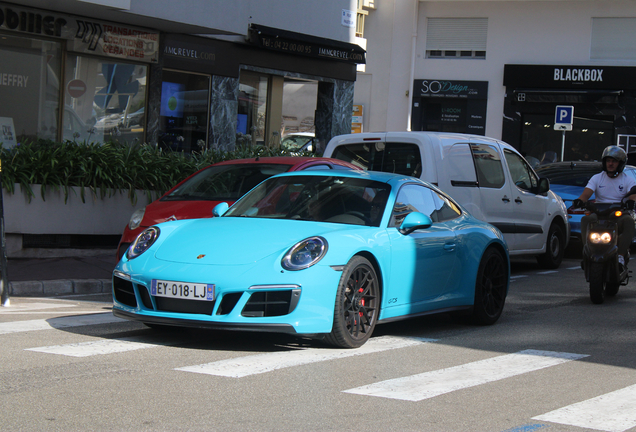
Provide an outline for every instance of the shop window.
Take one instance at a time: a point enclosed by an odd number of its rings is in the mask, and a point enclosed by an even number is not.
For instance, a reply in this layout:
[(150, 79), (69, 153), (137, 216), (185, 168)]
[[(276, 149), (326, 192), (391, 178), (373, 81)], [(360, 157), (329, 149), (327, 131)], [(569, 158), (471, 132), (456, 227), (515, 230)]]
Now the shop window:
[(115, 141), (130, 143), (144, 141), (147, 66), (136, 64), (115, 62), (102, 59), (69, 54), (67, 58), (63, 123), (64, 130), (63, 138), (80, 142), (102, 142)]
[(40, 138), (54, 140), (58, 138), (58, 129), (60, 124), (58, 112), (59, 105), (61, 58), (61, 45), (55, 42), (3, 35), (0, 50), (1, 65), (0, 74), (0, 120), (3, 132), (0, 140), (11, 139), (12, 144)]
[(488, 23), (488, 18), (428, 18), (427, 25), (426, 58), (486, 59), (486, 46)]
[(162, 76), (161, 102), (160, 111), (160, 135), (159, 142), (162, 147), (176, 151), (192, 152), (204, 150), (207, 145), (209, 124), (210, 86), (210, 76), (198, 74), (181, 72), (164, 69)]
[(296, 133), (302, 133), (306, 140), (311, 140), (311, 134), (315, 134), (315, 114), (317, 107), (318, 83), (286, 78), (283, 87), (282, 116), (281, 135), (284, 139), (288, 135), (292, 136)]
[(265, 145), (267, 100), (269, 77), (266, 75), (244, 70), (241, 73), (239, 83), (239, 98), (237, 130), (237, 144), (250, 146), (255, 145)]

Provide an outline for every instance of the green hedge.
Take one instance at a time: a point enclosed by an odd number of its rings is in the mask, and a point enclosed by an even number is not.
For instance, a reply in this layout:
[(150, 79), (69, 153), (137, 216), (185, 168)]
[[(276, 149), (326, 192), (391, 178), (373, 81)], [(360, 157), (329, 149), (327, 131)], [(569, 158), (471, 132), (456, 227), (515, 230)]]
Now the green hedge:
[(282, 150), (263, 147), (251, 148), (239, 148), (234, 151), (207, 150), (190, 154), (163, 150), (152, 145), (140, 144), (122, 144), (114, 142), (102, 144), (93, 143), (89, 144), (68, 141), (61, 143), (41, 140), (36, 142), (21, 144), (9, 149), (1, 148), (0, 157), (2, 165), (2, 186), (10, 195), (15, 193), (15, 184), (19, 184), (22, 192), (30, 199), (35, 196), (30, 185), (37, 184), (41, 185), (42, 200), (47, 189), (61, 190), (67, 200), (70, 187), (79, 187), (81, 198), (84, 202), (86, 191), (95, 195), (100, 191), (102, 198), (109, 194), (126, 192), (133, 203), (137, 202), (136, 189), (145, 191), (148, 201), (152, 201), (152, 193), (163, 194), (177, 183), (199, 169), (213, 163), (231, 159), (290, 155), (290, 153)]

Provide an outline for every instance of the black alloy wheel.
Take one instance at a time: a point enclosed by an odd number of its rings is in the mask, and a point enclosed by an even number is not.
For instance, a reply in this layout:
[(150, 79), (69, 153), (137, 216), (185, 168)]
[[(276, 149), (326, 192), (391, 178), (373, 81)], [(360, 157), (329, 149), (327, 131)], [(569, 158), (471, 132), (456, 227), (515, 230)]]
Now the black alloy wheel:
[(475, 323), (481, 325), (487, 325), (494, 324), (499, 318), (503, 310), (507, 293), (508, 275), (508, 266), (506, 261), (501, 252), (494, 248), (490, 248), (485, 251), (480, 263), (477, 275), (475, 290), (475, 298), (472, 318)]

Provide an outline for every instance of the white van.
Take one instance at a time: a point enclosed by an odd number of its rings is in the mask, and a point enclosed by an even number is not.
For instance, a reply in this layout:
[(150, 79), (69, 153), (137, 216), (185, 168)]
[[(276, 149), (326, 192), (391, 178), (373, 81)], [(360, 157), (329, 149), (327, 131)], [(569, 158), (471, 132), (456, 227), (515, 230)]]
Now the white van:
[(541, 179), (517, 150), (504, 142), (483, 136), (435, 132), (384, 132), (341, 135), (330, 139), (323, 156), (345, 160), (366, 170), (399, 173), (420, 178), (437, 186), (459, 202), (474, 216), (495, 226), (503, 233), (509, 247), (510, 255), (536, 255), (539, 263), (546, 268), (557, 268), (561, 263), (565, 249), (569, 241), (570, 231), (566, 208), (562, 200), (550, 190), (548, 179)]

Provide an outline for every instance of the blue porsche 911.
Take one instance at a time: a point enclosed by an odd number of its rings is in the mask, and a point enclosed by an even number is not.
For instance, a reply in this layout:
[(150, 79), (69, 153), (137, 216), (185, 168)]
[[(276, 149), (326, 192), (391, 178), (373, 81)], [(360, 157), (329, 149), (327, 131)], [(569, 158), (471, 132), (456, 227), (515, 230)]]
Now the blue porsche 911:
[(367, 341), (378, 323), (438, 312), (451, 312), (465, 315), (477, 324), (494, 324), (501, 315), (508, 290), (510, 269), (508, 250), (502, 235), (495, 227), (474, 218), (451, 198), (435, 187), (416, 178), (385, 173), (330, 170), (280, 174), (265, 180), (230, 207), (221, 202), (215, 209), (215, 218), (180, 220), (158, 224), (143, 231), (129, 248), (113, 272), (114, 315), (141, 322), (151, 327), (180, 326), (293, 333), (322, 339), (331, 345), (348, 348), (359, 347)]

